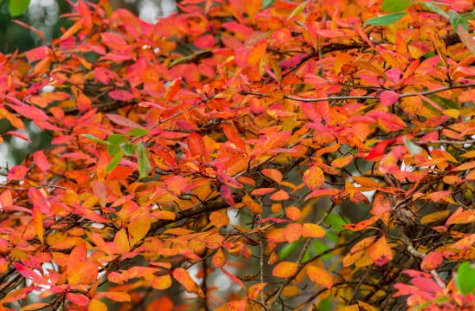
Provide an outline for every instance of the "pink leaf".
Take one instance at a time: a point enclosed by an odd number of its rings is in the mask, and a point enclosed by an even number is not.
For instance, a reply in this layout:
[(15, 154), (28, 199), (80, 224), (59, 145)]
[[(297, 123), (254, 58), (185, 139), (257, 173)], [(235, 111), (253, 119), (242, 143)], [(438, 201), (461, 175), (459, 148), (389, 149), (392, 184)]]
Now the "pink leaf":
[(110, 92), (109, 91), (109, 96), (113, 99), (120, 101), (130, 101), (134, 99), (135, 99), (135, 97), (131, 92), (124, 90), (115, 90)]
[(399, 94), (393, 91), (385, 91), (380, 94), (380, 100), (382, 105), (385, 106), (390, 106), (394, 104), (399, 98)]

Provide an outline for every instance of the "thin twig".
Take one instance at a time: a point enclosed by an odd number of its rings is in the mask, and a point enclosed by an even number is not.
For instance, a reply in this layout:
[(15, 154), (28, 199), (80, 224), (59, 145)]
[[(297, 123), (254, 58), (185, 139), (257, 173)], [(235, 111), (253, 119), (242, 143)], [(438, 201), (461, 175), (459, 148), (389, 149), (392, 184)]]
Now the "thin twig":
[[(361, 100), (378, 99), (381, 97), (372, 95), (362, 96), (332, 96), (317, 98), (309, 98), (299, 97), (291, 95), (284, 95), (285, 99), (304, 102), (316, 102), (336, 100)], [(419, 92), (403, 93), (399, 95), (399, 98), (403, 98), (428, 95), (450, 90), (467, 88), (471, 87), (475, 87), (475, 83), (470, 83), (468, 84), (462, 84), (443, 87), (436, 89)], [(269, 95), (263, 93), (255, 92), (241, 91), (240, 93), (244, 95), (253, 95), (261, 97), (269, 97)]]

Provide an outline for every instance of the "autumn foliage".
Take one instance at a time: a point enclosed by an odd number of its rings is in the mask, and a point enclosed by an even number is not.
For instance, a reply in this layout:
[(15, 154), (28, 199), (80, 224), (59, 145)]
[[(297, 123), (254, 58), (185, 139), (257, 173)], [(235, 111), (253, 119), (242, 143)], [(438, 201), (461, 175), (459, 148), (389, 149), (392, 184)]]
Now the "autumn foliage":
[(0, 114), (12, 127), (1, 139), (11, 136), (30, 141), (23, 129), (29, 121), (53, 136), (50, 147), (30, 154), (23, 163), (9, 168), (0, 189), (0, 303), (5, 310), (230, 310), (473, 310), (475, 298), (473, 278), (475, 203), (475, 44), (472, 0), (427, 2), (360, 0), (281, 1), (239, 0), (179, 0), (179, 13), (150, 25), (124, 10), (112, 11), (105, 0), (97, 4), (80, 0), (68, 17), (73, 23), (60, 38), (24, 53), (0, 56)]

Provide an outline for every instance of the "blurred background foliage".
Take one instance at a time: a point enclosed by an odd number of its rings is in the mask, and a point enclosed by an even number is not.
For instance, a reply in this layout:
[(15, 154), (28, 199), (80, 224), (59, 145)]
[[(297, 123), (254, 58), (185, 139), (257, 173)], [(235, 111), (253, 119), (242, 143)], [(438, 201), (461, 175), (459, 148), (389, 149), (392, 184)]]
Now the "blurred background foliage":
[[(78, 1), (58, 0), (0, 0), (0, 53), (7, 54), (26, 51), (43, 44), (40, 38), (29, 30), (13, 22), (15, 19), (32, 26), (42, 32), (50, 40), (60, 37), (63, 31), (72, 24), (68, 19), (60, 17), (71, 11), (70, 2), (74, 4)], [(28, 123), (24, 132), (33, 142), (29, 143), (17, 138), (4, 135), (5, 141), (0, 144), (0, 167), (7, 168), (19, 163), (24, 160), (27, 155), (39, 149), (47, 148), (51, 139), (51, 134), (39, 130), (33, 123)], [(169, 15), (176, 11), (175, 0), (109, 0), (112, 9), (124, 8), (129, 10), (144, 20), (153, 23), (161, 17)], [(5, 120), (0, 120), (0, 133), (4, 133), (12, 129), (9, 123)], [(91, 2), (98, 3), (98, 0), (83, 0)]]

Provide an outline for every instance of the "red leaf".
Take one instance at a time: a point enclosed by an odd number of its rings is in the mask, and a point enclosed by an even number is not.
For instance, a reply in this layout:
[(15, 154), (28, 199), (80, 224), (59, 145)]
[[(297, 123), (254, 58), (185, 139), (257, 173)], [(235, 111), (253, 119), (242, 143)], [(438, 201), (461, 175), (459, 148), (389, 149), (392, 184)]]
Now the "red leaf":
[(34, 121), (44, 121), (48, 120), (48, 116), (41, 110), (33, 106), (27, 105), (23, 103), (17, 99), (11, 96), (7, 95), (8, 96), (4, 96), (11, 102), (16, 104), (9, 104), (10, 107), (18, 113), (23, 116)]
[(19, 165), (15, 165), (8, 171), (7, 178), (10, 181), (18, 181), (23, 180), (29, 169), (24, 166)]
[(188, 139), (188, 146), (190, 150), (193, 155), (197, 155), (204, 156), (205, 154), (205, 146), (204, 141), (202, 136), (194, 132), (189, 134)]
[(51, 168), (51, 164), (48, 161), (48, 160), (43, 151), (38, 151), (33, 154), (33, 160), (35, 164), (36, 165), (43, 171), (47, 171)]
[(24, 277), (34, 282), (35, 284), (40, 285), (50, 285), (41, 275), (34, 271), (19, 263), (14, 263), (14, 265), (17, 271)]
[(182, 78), (178, 78), (173, 81), (170, 84), (166, 91), (165, 100), (166, 103), (169, 103), (174, 97), (180, 89), (181, 86)]
[(66, 298), (71, 302), (77, 305), (82, 306), (87, 306), (89, 302), (89, 298), (83, 294), (73, 293), (70, 292), (66, 294)]
[(108, 93), (111, 98), (120, 101), (130, 101), (134, 99), (135, 99), (135, 97), (131, 92), (124, 90), (114, 90)]
[(22, 133), (17, 131), (9, 131), (5, 133), (8, 134), (12, 136), (17, 137), (31, 143), (32, 142), (29, 137), (28, 137)]
[(438, 252), (431, 252), (425, 256), (421, 264), (421, 268), (424, 270), (428, 271), (436, 269), (443, 261), (443, 259), (442, 255)]
[(385, 106), (390, 106), (394, 104), (399, 98), (399, 94), (393, 91), (385, 91), (380, 94), (380, 100), (382, 105)]
[(381, 142), (375, 146), (365, 158), (366, 160), (375, 161), (385, 154), (386, 149), (388, 146), (396, 141), (395, 139), (392, 139), (388, 140)]

